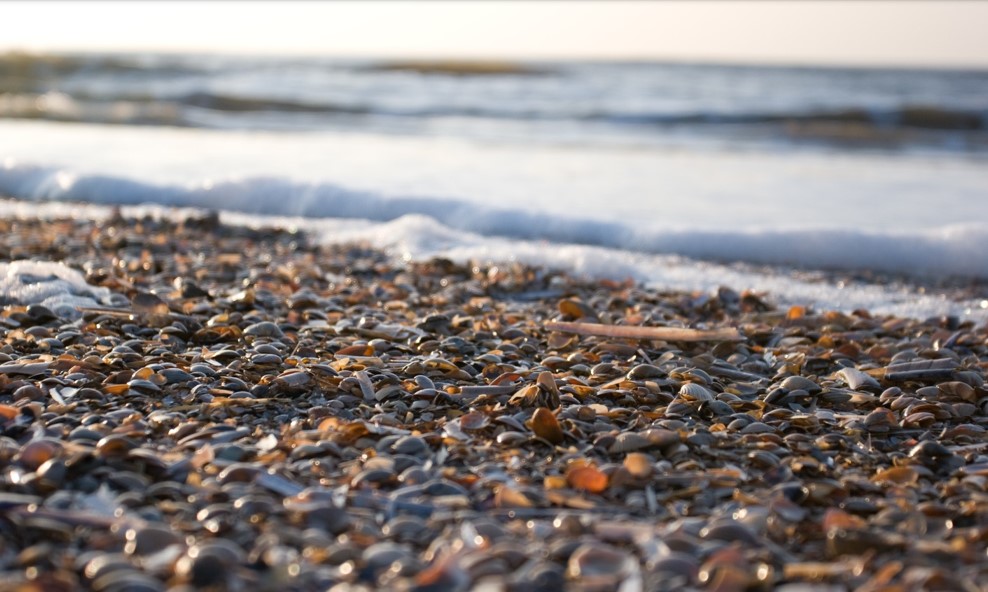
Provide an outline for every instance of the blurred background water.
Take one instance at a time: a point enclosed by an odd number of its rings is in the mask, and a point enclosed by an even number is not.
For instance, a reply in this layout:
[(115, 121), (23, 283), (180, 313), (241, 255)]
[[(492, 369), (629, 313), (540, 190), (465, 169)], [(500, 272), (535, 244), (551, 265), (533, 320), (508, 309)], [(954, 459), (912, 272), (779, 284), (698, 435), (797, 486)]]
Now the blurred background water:
[[(626, 276), (658, 286), (705, 290), (724, 284), (770, 291), (780, 300), (846, 308), (861, 305), (906, 314), (983, 314), (980, 288), (988, 270), (988, 71), (964, 69), (809, 67), (650, 61), (558, 60), (526, 61), (401, 60), (159, 53), (12, 53), (0, 54), (0, 194), (22, 200), (14, 209), (51, 201), (218, 208), (260, 223), (273, 216), (292, 217), (326, 241), (364, 239), (409, 258), (436, 255), (545, 263), (596, 276)], [(942, 293), (918, 293), (911, 282), (969, 286), (964, 299)], [(902, 286), (874, 284), (875, 273), (901, 278)], [(838, 283), (817, 271), (842, 273)]]

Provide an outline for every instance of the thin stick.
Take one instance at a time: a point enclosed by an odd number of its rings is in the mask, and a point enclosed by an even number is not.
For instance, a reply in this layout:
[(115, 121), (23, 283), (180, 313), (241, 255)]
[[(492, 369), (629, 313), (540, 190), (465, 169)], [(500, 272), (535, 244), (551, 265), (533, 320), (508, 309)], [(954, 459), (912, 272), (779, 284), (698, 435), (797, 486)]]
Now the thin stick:
[(484, 395), (491, 395), (495, 396), (511, 394), (520, 389), (516, 383), (509, 385), (494, 385), (472, 386), (464, 386), (460, 387), (460, 393), (461, 397), (471, 397), (475, 398)]
[(117, 308), (98, 306), (78, 306), (74, 308), (80, 312), (87, 313), (96, 313), (122, 317), (132, 317), (138, 313), (130, 308)]
[(544, 325), (548, 330), (582, 335), (611, 337), (625, 339), (674, 341), (687, 342), (714, 341), (742, 341), (746, 339), (737, 329), (731, 328), (704, 330), (670, 327), (653, 327), (610, 325), (591, 323), (561, 322), (548, 322)]

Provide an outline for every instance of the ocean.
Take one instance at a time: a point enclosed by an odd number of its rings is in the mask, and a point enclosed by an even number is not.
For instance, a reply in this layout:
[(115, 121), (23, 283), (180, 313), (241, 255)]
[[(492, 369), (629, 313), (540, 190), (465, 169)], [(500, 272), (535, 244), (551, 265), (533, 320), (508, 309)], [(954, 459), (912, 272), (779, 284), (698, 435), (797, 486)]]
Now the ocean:
[(408, 260), (439, 256), (460, 260), (544, 264), (594, 278), (631, 279), (653, 287), (710, 293), (720, 286), (762, 292), (778, 304), (925, 317), (950, 315), (984, 322), (988, 315), (988, 71), (794, 67), (633, 62), (456, 63), (187, 55), (0, 55), (0, 192), (3, 215), (60, 215), (70, 201), (79, 215), (106, 216), (110, 206), (126, 206), (167, 215), (168, 207), (216, 209), (233, 224), (298, 226), (324, 242), (365, 241)]

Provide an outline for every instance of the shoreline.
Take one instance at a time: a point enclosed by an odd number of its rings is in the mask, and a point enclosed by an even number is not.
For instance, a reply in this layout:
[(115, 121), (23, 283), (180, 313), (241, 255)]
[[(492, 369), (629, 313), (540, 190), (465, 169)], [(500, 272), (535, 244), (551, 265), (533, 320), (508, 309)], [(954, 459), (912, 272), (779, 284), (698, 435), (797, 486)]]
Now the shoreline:
[[(520, 264), (549, 269), (587, 281), (609, 280), (622, 281), (631, 280), (650, 289), (698, 294), (713, 293), (722, 286), (741, 291), (751, 289), (778, 306), (800, 305), (816, 308), (818, 313), (836, 309), (848, 314), (854, 309), (836, 302), (813, 304), (812, 286), (833, 287), (826, 299), (834, 299), (841, 290), (888, 291), (900, 305), (912, 299), (927, 301), (923, 308), (930, 309), (934, 298), (944, 303), (942, 311), (919, 315), (912, 311), (895, 311), (902, 306), (883, 303), (879, 307), (892, 309), (877, 314), (924, 319), (940, 316), (988, 322), (988, 316), (980, 310), (988, 308), (988, 279), (953, 275), (936, 276), (869, 269), (822, 268), (797, 264), (782, 265), (730, 260), (693, 258), (670, 253), (674, 265), (685, 267), (690, 261), (698, 269), (722, 269), (727, 277), (711, 284), (714, 273), (708, 270), (697, 278), (695, 286), (678, 285), (675, 274), (666, 278), (675, 285), (663, 287), (662, 280), (635, 279), (631, 274), (602, 275), (603, 266), (578, 264), (582, 269), (567, 270), (566, 261), (554, 265), (551, 258), (539, 257), (529, 247), (527, 256), (520, 257)], [(185, 218), (217, 214), (222, 224), (253, 229), (287, 229), (310, 236), (314, 245), (338, 245), (356, 244), (373, 249), (381, 249), (392, 255), (394, 265), (401, 265), (408, 257), (401, 243), (384, 247), (371, 244), (362, 228), (363, 224), (385, 224), (380, 222), (343, 218), (334, 220), (296, 216), (256, 215), (233, 211), (151, 204), (129, 205), (96, 204), (87, 202), (29, 201), (0, 196), (0, 213), (14, 219), (35, 219), (54, 220), (64, 217), (65, 208), (70, 207), (85, 219), (102, 220), (113, 215), (179, 222)], [(589, 249), (583, 258), (602, 257), (620, 266), (626, 265), (622, 255), (632, 252), (613, 247), (563, 243), (557, 243), (564, 248)], [(772, 285), (772, 278), (789, 279), (805, 286), (801, 293), (784, 296), (769, 286), (747, 287), (732, 282), (732, 278)], [(505, 260), (466, 247), (466, 253), (456, 254), (457, 263), (488, 266), (506, 264)], [(344, 226), (353, 223), (359, 230), (346, 229), (344, 239), (325, 239), (328, 221)], [(439, 248), (440, 253), (411, 255), (413, 259), (422, 260), (445, 256)], [(856, 306), (875, 314), (870, 305)], [(662, 257), (662, 254), (644, 253), (644, 257)], [(427, 234), (431, 229), (427, 225), (419, 231)]]
[[(317, 245), (302, 232), (229, 226), (209, 214), (180, 221), (111, 217), (102, 222), (25, 219), (0, 221), (0, 261), (44, 256), (84, 271), (87, 281), (128, 297), (125, 310), (83, 309), (79, 320), (59, 319), (45, 307), (12, 305), (0, 312), (0, 467), (0, 505), (8, 554), (2, 569), (8, 581), (65, 589), (146, 589), (419, 590), (512, 589), (768, 589), (794, 584), (875, 591), (889, 585), (976, 590), (988, 577), (985, 556), (988, 402), (988, 327), (970, 321), (926, 320), (774, 308), (759, 295), (724, 289), (714, 296), (655, 291), (630, 283), (584, 280), (526, 265), (472, 266), (441, 259), (402, 263), (371, 247)], [(739, 330), (744, 341), (660, 341), (552, 331), (553, 323), (686, 327), (702, 331)]]

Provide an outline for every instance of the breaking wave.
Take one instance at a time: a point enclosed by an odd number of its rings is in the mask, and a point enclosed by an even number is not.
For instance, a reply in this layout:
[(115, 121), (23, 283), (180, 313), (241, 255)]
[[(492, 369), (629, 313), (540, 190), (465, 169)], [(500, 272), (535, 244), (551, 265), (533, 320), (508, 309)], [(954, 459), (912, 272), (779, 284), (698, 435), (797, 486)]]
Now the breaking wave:
[[(154, 184), (112, 175), (76, 174), (59, 168), (7, 163), (0, 167), (0, 195), (38, 202), (69, 201), (109, 205), (132, 205), (147, 204), (214, 209), (221, 203), (224, 210), (252, 215), (358, 219), (385, 222), (405, 218), (431, 218), (441, 225), (446, 244), (455, 244), (458, 236), (477, 235), (485, 237), (595, 246), (640, 253), (678, 255), (700, 260), (793, 266), (812, 269), (885, 271), (923, 278), (962, 277), (988, 279), (988, 226), (978, 222), (899, 233), (848, 229), (762, 229), (714, 230), (671, 228), (564, 216), (537, 211), (492, 207), (441, 197), (390, 196), (368, 191), (355, 190), (330, 183), (306, 183), (271, 176), (189, 186)], [(504, 253), (490, 252), (491, 259), (512, 259), (511, 241), (500, 241)], [(435, 227), (426, 233), (436, 235)]]

